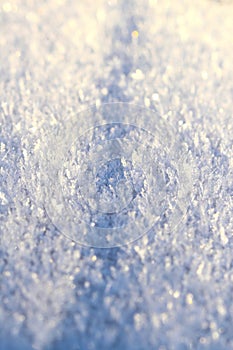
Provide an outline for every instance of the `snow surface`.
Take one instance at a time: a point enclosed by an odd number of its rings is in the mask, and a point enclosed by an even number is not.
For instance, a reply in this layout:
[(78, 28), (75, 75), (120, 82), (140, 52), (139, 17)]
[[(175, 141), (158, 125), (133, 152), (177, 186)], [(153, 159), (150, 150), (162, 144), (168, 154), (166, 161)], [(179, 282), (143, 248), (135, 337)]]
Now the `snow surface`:
[[(1, 0), (0, 6), (0, 350), (28, 350), (32, 349), (55, 350), (65, 349), (74, 350), (138, 350), (233, 349), (233, 254), (233, 118), (232, 114), (233, 96), (233, 1), (190, 0), (106, 1), (40, 0)], [(45, 194), (61, 180), (52, 166), (62, 160), (69, 140), (69, 132), (58, 138), (75, 120), (82, 132), (93, 126), (92, 114), (78, 114), (93, 105), (99, 110), (103, 104), (120, 101), (150, 108), (168, 129), (163, 140), (155, 144), (162, 161), (165, 153), (168, 178), (174, 179), (174, 186), (190, 185), (190, 173), (194, 174), (193, 183), (178, 207), (186, 210), (182, 224), (166, 231), (166, 225), (157, 225), (143, 236), (130, 244), (105, 249), (83, 246), (58, 230), (52, 213), (47, 207), (49, 201)], [(114, 195), (113, 187), (128, 176), (131, 165), (123, 157), (110, 164), (105, 162), (96, 172), (97, 184), (109, 194)], [(165, 150), (178, 141), (178, 145), (185, 148), (192, 161), (185, 164), (175, 148), (171, 160)], [(169, 201), (171, 213), (176, 207), (178, 192), (174, 190)], [(144, 188), (139, 166), (137, 170), (138, 181), (133, 183), (139, 192)], [(120, 188), (122, 202), (113, 202), (113, 210), (124, 204), (124, 189)], [(145, 205), (143, 214), (147, 221), (151, 218), (150, 208)], [(107, 197), (99, 197), (99, 207), (106, 209)], [(146, 130), (151, 131), (151, 119), (145, 119)], [(79, 203), (76, 198), (71, 207), (75, 210)], [(71, 172), (69, 157), (65, 163)], [(173, 137), (167, 137), (171, 126)], [(92, 193), (90, 188), (84, 197)], [(126, 197), (133, 196), (128, 191)], [(134, 159), (137, 166), (137, 153)], [(88, 164), (93, 165), (91, 157)]]

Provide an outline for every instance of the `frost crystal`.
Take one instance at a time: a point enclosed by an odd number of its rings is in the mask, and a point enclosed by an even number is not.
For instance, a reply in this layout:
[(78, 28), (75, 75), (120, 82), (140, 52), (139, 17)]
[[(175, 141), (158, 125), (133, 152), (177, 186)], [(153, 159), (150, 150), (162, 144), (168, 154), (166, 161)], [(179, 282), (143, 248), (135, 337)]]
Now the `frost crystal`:
[(232, 112), (233, 2), (229, 0), (165, 0), (161, 1), (105, 0), (92, 1), (54, 0), (41, 1), (1, 0), (0, 5), (0, 350), (172, 350), (191, 349), (224, 350), (233, 348), (232, 321), (233, 317), (232, 296), (233, 268), (232, 258), (233, 206), (233, 127)]
[[(29, 188), (33, 194), (37, 189), (44, 199), (44, 206), (54, 225), (64, 234), (79, 243), (90, 246), (108, 248), (125, 244), (134, 241), (146, 233), (156, 224), (160, 226), (167, 226), (167, 230), (174, 231), (187, 210), (187, 204), (190, 200), (195, 178), (192, 163), (184, 144), (175, 134), (168, 122), (163, 122), (162, 118), (156, 112), (130, 104), (120, 103), (106, 104), (99, 108), (91, 108), (80, 113), (74, 118), (67, 120), (65, 125), (57, 124), (55, 133), (53, 128), (40, 136), (44, 139), (43, 145), (37, 150), (26, 168), (25, 177), (31, 168), (31, 176), (38, 163), (40, 171), (40, 178), (36, 183), (30, 180)], [(88, 118), (90, 127), (93, 122), (96, 126), (83, 131), (86, 118)], [(151, 125), (149, 132), (143, 127), (147, 124)]]

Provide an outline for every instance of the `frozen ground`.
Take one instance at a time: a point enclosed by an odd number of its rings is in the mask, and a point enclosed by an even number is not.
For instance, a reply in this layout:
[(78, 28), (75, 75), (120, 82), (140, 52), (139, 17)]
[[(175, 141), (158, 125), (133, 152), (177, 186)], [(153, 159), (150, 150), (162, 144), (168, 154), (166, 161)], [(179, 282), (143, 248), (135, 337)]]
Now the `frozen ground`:
[[(0, 350), (60, 349), (79, 350), (138, 350), (233, 349), (233, 344), (233, 130), (232, 108), (233, 96), (233, 2), (227, 1), (195, 0), (106, 1), (42, 0), (0, 0), (0, 323)], [(158, 226), (134, 243), (116, 248), (103, 249), (83, 247), (62, 235), (56, 228), (46, 214), (40, 185), (43, 169), (36, 164), (34, 150), (40, 151), (43, 144), (48, 145), (47, 151), (57, 148), (57, 155), (61, 154), (62, 146), (53, 142), (56, 129), (77, 117), (77, 113), (91, 105), (118, 101), (129, 102), (157, 110), (162, 120), (172, 126), (177, 137), (188, 146), (198, 180), (193, 189), (195, 195), (187, 206), (187, 211), (182, 225), (170, 233)], [(100, 187), (106, 164), (98, 172)], [(86, 122), (88, 127), (92, 125), (91, 117)], [(122, 172), (113, 176), (123, 178)], [(107, 204), (100, 198), (101, 206)]]

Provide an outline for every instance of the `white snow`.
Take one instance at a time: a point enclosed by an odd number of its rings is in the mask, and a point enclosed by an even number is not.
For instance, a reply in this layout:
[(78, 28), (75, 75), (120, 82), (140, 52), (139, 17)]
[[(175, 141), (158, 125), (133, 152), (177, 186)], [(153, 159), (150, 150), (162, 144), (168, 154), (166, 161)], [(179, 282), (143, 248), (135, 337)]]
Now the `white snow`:
[[(233, 2), (206, 0), (128, 0), (93, 1), (53, 0), (44, 1), (24, 0), (1, 0), (0, 5), (0, 350), (63, 349), (78, 350), (123, 349), (132, 350), (231, 349), (233, 345), (232, 325), (233, 311), (232, 289), (233, 277), (232, 249), (233, 215), (233, 120), (232, 116), (233, 80)], [(89, 165), (91, 180), (103, 173), (103, 181), (99, 180), (99, 208), (107, 210), (109, 197), (112, 202), (111, 211), (128, 204), (133, 192), (122, 188), (123, 182), (142, 193), (137, 208), (129, 214), (127, 223), (136, 223), (127, 231), (110, 229), (102, 214), (99, 224), (108, 226), (104, 237), (92, 236), (98, 232), (96, 223), (75, 191), (75, 175), (81, 163), (86, 172)], [(105, 157), (108, 150), (104, 142), (114, 134), (114, 127), (109, 128), (109, 134), (99, 127), (91, 140), (83, 139), (83, 144), (76, 149), (75, 132), (81, 135), (103, 123), (113, 123), (113, 107), (102, 113), (92, 114), (90, 107), (103, 111), (103, 103), (124, 102), (131, 103), (116, 120), (132, 124), (128, 131), (131, 142), (119, 148), (123, 155), (120, 169), (115, 169), (106, 157), (102, 167), (98, 168), (99, 150)], [(95, 209), (96, 199), (93, 186), (84, 193), (90, 196), (88, 205)], [(159, 168), (150, 170), (150, 163), (156, 153), (159, 160)], [(164, 190), (160, 168), (166, 171), (167, 186)], [(166, 216), (162, 221), (159, 198), (166, 209)], [(134, 146), (135, 141), (142, 141), (141, 152), (137, 153)], [(154, 224), (154, 228), (142, 236), (144, 226)], [(142, 191), (144, 177), (140, 171), (143, 163), (147, 181)], [(135, 167), (127, 160), (132, 148)], [(151, 145), (148, 141), (148, 131), (156, 137)], [(68, 197), (70, 208), (64, 212), (64, 202)], [(81, 157), (80, 163), (70, 164), (77, 157)], [(57, 170), (63, 164), (67, 169), (63, 172)], [(105, 249), (101, 248), (106, 242), (110, 242)], [(118, 136), (125, 132), (120, 128)], [(82, 227), (83, 231), (71, 230)], [(80, 226), (79, 219), (86, 223)], [(86, 151), (89, 145), (92, 153)], [(68, 155), (64, 164), (64, 154)]]

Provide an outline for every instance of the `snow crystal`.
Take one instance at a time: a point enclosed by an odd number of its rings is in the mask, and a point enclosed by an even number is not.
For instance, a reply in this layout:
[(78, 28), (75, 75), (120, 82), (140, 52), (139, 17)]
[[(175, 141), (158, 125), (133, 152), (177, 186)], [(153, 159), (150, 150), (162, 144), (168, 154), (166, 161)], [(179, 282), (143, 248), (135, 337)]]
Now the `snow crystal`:
[(233, 239), (233, 123), (232, 119), (233, 43), (232, 1), (197, 0), (95, 1), (50, 0), (46, 1), (3, 0), (0, 4), (0, 262), (0, 350), (63, 349), (84, 350), (125, 349), (132, 350), (229, 349), (233, 347), (232, 325)]

